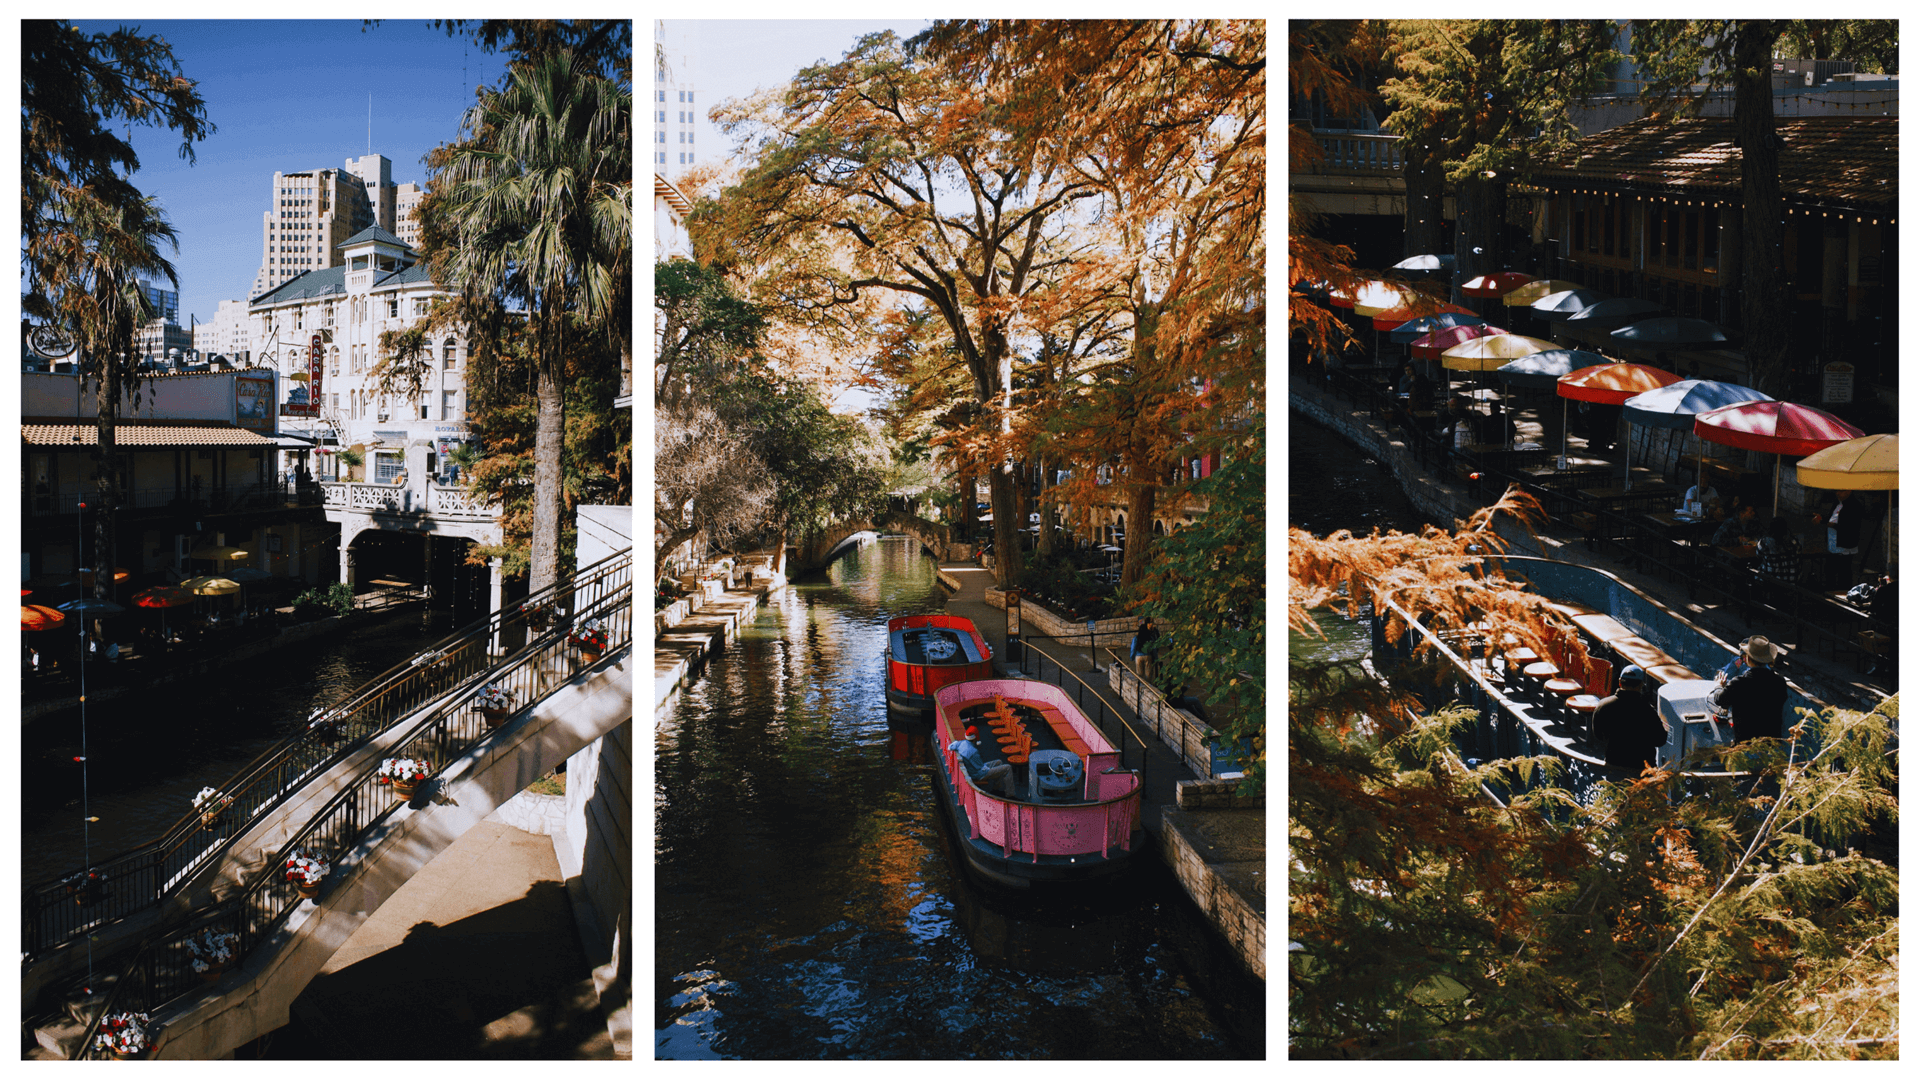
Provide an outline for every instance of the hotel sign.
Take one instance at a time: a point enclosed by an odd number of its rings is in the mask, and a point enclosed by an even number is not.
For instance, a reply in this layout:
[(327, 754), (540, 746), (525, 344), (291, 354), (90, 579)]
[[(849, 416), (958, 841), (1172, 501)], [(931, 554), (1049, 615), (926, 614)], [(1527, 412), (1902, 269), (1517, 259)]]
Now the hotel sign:
[(324, 355), (321, 335), (316, 333), (311, 336), (309, 359), (309, 395), (310, 409), (317, 414), (321, 403), (324, 399), (321, 394), (322, 384), (322, 368)]

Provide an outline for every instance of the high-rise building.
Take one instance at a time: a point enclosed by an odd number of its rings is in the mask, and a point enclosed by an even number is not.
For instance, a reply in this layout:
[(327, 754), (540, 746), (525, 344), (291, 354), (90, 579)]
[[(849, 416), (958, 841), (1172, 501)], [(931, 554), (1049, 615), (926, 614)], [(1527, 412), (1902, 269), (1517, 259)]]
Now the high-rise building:
[(391, 179), (391, 163), (380, 154), (348, 159), (343, 168), (274, 174), (270, 209), (263, 216), (263, 261), (248, 296), (258, 296), (306, 272), (340, 264), (342, 257), (336, 246), (365, 228), (378, 226), (391, 232), (395, 224), (397, 190)]
[(675, 181), (697, 160), (696, 127), (697, 123), (696, 78), (699, 47), (697, 24), (685, 21), (655, 20), (656, 72), (650, 108), (652, 123), (651, 161), (656, 175)]
[(192, 330), (193, 348), (204, 356), (221, 355), (238, 365), (250, 361), (249, 329), (250, 313), (246, 302), (238, 300), (221, 300), (213, 321), (197, 324)]
[(415, 217), (416, 208), (425, 191), (418, 183), (408, 182), (395, 188), (395, 224), (391, 231), (409, 246), (417, 250), (419, 246), (419, 225)]
[(178, 292), (164, 289), (153, 283), (142, 281), (139, 286), (154, 310), (154, 315), (158, 318), (178, 323)]

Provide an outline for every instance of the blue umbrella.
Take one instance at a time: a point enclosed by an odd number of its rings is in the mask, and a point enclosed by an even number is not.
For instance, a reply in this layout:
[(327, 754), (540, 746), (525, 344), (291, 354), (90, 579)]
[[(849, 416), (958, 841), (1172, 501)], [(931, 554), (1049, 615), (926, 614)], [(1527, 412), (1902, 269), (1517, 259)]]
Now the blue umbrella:
[(1709, 346), (1727, 342), (1727, 337), (1718, 326), (1703, 320), (1687, 318), (1665, 317), (1642, 320), (1612, 331), (1610, 336), (1619, 343), (1651, 348), (1679, 348)]
[[(1711, 380), (1687, 379), (1634, 396), (1625, 402), (1623, 412), (1629, 425), (1636, 423), (1653, 427), (1691, 430), (1697, 415), (1719, 408), (1750, 401), (1770, 401), (1775, 399), (1759, 391), (1735, 384)], [(1704, 452), (1702, 448), (1700, 472), (1703, 477)], [(1627, 455), (1630, 469), (1630, 429)]]
[(1612, 359), (1597, 353), (1583, 350), (1556, 349), (1540, 352), (1518, 359), (1495, 370), (1494, 375), (1502, 382), (1522, 388), (1553, 390), (1560, 378), (1582, 368), (1612, 363)]
[(1434, 331), (1465, 325), (1484, 325), (1487, 320), (1473, 315), (1450, 312), (1444, 312), (1436, 315), (1417, 318), (1402, 324), (1389, 333), (1390, 340), (1397, 344), (1405, 344)]
[(1440, 255), (1424, 254), (1408, 257), (1393, 265), (1393, 269), (1420, 271), (1450, 270), (1454, 268), (1456, 258), (1452, 255)]

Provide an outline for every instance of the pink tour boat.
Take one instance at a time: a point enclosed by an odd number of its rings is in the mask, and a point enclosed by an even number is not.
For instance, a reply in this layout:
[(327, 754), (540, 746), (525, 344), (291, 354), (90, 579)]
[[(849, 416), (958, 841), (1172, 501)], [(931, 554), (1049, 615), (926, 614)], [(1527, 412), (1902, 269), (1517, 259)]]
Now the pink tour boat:
[[(989, 679), (945, 685), (936, 690), (935, 742), (939, 764), (933, 783), (953, 828), (956, 847), (976, 871), (993, 880), (1020, 888), (1042, 882), (1080, 880), (1122, 870), (1144, 837), (1140, 824), (1141, 779), (1063, 690), (1049, 683), (1018, 679)], [(967, 741), (966, 728), (976, 728), (974, 762), (965, 761), (953, 744)]]

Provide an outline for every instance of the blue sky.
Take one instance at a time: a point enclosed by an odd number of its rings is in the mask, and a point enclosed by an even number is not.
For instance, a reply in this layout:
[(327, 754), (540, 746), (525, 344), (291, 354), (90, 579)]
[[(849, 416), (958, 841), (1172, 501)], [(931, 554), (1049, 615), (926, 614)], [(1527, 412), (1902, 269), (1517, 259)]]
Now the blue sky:
[(457, 138), (459, 115), (472, 103), (474, 86), (495, 84), (504, 68), (503, 61), (414, 18), (386, 20), (363, 31), (361, 21), (76, 20), (88, 32), (107, 32), (126, 24), (168, 41), (185, 77), (197, 80), (216, 134), (195, 145), (195, 165), (178, 158), (178, 136), (159, 129), (134, 127), (131, 138), (142, 163), (131, 182), (160, 201), (179, 235), (179, 251), (171, 256), (180, 279), (180, 323), (210, 320), (222, 299), (244, 300), (262, 259), (261, 220), (269, 205), (272, 174), (335, 167), (368, 151), (368, 95), (372, 95), (372, 151), (390, 159), (394, 183), (428, 180), (421, 157), (434, 146)]

